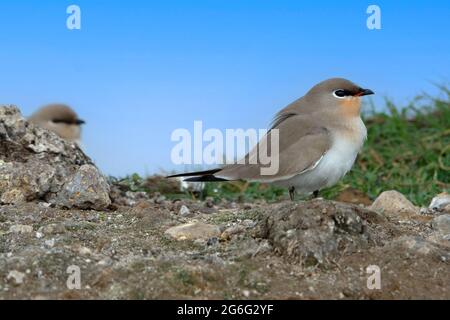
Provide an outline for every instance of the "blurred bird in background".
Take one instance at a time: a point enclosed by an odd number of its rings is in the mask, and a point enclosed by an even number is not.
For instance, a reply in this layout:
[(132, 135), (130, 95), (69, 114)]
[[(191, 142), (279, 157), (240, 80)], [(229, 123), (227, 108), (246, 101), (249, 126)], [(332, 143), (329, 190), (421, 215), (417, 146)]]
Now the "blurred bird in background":
[(66, 105), (62, 104), (50, 104), (41, 108), (32, 115), (28, 120), (33, 124), (54, 132), (62, 138), (80, 145), (81, 141), (81, 127), (86, 121), (81, 120), (73, 109)]

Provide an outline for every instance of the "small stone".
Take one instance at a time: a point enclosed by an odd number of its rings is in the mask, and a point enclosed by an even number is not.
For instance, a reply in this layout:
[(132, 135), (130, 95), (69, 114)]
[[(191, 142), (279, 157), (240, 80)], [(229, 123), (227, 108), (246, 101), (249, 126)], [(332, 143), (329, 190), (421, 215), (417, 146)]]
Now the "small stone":
[(92, 253), (91, 249), (88, 248), (83, 246), (79, 246), (81, 247), (77, 248), (77, 251), (80, 255), (84, 256), (91, 255)]
[(248, 219), (247, 219), (243, 221), (242, 220), (242, 225), (247, 228), (252, 228), (256, 226), (256, 222), (252, 220)]
[(450, 235), (450, 214), (445, 214), (434, 218), (431, 223), (431, 226), (438, 232), (443, 236)]
[(369, 209), (386, 215), (390, 217), (402, 219), (406, 218), (410, 218), (419, 214), (420, 209), (414, 206), (405, 196), (395, 190), (382, 192)]
[(208, 239), (214, 237), (220, 237), (220, 230), (218, 226), (206, 224), (201, 222), (194, 222), (186, 224), (170, 228), (170, 229), (166, 230), (165, 235), (169, 236), (177, 240), (189, 240), (204, 239)]
[(14, 280), (16, 284), (22, 284), (25, 277), (25, 274), (21, 272), (14, 270), (12, 271), (10, 271), (7, 276), (7, 280), (12, 279)]
[(166, 197), (162, 195), (158, 192), (156, 192), (153, 197), (153, 200), (155, 204), (162, 204), (166, 201)]
[(291, 238), (293, 238), (296, 234), (296, 229), (290, 229), (286, 231), (286, 237), (290, 239)]
[(50, 203), (44, 202), (40, 202), (39, 205), (40, 206), (44, 208), (49, 208), (53, 205)]
[(188, 207), (184, 205), (182, 205), (179, 211), (179, 215), (182, 216), (187, 216), (191, 214), (191, 213)]
[(226, 229), (221, 235), (221, 239), (226, 240), (232, 239), (231, 238), (232, 236), (240, 234), (244, 232), (245, 231), (245, 227), (241, 225), (235, 225)]
[(38, 232), (42, 234), (62, 234), (66, 232), (66, 229), (64, 225), (62, 224), (48, 224), (50, 225), (43, 226), (39, 228)]
[(24, 234), (33, 232), (33, 228), (32, 226), (24, 225), (14, 225), (10, 227), (9, 232), (11, 233), (15, 233)]
[(104, 259), (103, 259), (97, 262), (97, 265), (102, 266), (108, 266), (112, 264), (112, 260), (110, 258), (106, 258)]
[(134, 206), (137, 209), (143, 210), (151, 208), (151, 203), (147, 200), (140, 200), (136, 202)]
[(49, 247), (50, 248), (54, 247), (55, 243), (55, 239), (53, 238), (48, 240), (47, 240), (44, 242), (45, 246)]
[(244, 296), (244, 297), (248, 298), (250, 295), (250, 291), (248, 290), (243, 290), (242, 292)]

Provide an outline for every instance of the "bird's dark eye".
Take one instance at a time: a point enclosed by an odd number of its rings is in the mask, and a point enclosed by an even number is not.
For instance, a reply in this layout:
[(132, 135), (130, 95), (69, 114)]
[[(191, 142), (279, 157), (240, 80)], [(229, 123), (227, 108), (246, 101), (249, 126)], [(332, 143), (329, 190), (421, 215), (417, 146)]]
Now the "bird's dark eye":
[(339, 89), (335, 91), (334, 90), (334, 95), (340, 98), (342, 98), (346, 96), (347, 94), (345, 90)]
[(64, 119), (60, 119), (56, 118), (58, 119), (52, 119), (51, 121), (56, 124), (60, 124), (60, 123), (64, 124), (68, 124), (72, 123), (68, 120)]

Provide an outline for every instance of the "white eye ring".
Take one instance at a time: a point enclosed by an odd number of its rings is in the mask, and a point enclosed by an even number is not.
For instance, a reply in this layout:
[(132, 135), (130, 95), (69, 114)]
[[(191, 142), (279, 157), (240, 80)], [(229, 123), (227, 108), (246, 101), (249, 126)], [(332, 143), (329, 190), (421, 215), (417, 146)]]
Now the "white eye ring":
[[(345, 92), (346, 91), (342, 89), (338, 89), (334, 91), (333, 94), (334, 97), (339, 99), (343, 99), (346, 98)], [(340, 96), (336, 93), (338, 92), (341, 91), (343, 95), (341, 96)]]

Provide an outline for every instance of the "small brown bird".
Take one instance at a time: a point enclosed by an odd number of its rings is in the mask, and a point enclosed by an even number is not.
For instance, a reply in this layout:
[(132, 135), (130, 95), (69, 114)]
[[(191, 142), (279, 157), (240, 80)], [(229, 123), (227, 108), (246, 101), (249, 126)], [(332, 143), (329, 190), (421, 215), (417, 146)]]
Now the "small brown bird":
[[(303, 194), (313, 193), (316, 197), (320, 189), (332, 186), (338, 182), (352, 167), (366, 137), (366, 128), (360, 116), (361, 97), (375, 93), (369, 89), (364, 89), (348, 80), (340, 78), (332, 78), (315, 85), (307, 94), (280, 111), (275, 117), (271, 128), (267, 135), (267, 139), (262, 139), (254, 149), (247, 154), (243, 161), (213, 170), (176, 175), (171, 177), (191, 177), (185, 180), (189, 182), (202, 181), (226, 181), (241, 180), (265, 182), (288, 188), (292, 200), (296, 191)], [(269, 142), (273, 129), (278, 129), (279, 139), (279, 168), (274, 174), (266, 175), (262, 174), (263, 163), (248, 161), (254, 159), (258, 159), (258, 150), (262, 150), (264, 155), (271, 153)]]
[(28, 120), (32, 123), (46, 129), (54, 132), (62, 138), (75, 143), (79, 144), (81, 140), (81, 126), (86, 122), (78, 118), (77, 114), (69, 106), (62, 104), (51, 104), (41, 108), (31, 116)]

